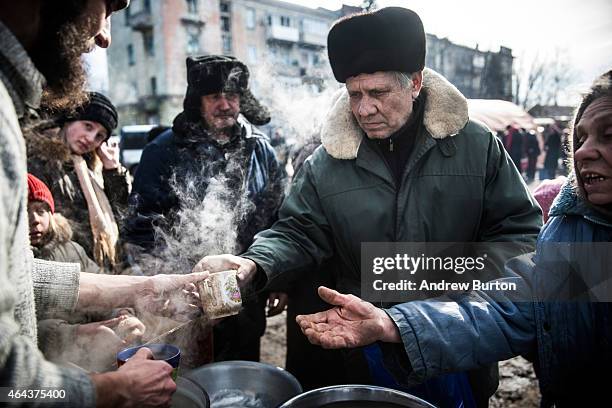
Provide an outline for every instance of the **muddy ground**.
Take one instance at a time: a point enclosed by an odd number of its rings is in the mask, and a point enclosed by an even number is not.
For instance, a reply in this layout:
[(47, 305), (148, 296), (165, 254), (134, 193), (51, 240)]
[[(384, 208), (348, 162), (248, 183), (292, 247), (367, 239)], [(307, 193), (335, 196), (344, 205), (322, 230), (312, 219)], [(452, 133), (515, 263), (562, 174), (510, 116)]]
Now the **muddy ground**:
[[(500, 363), (500, 385), (496, 394), (491, 400), (490, 408), (535, 408), (539, 406), (539, 394), (537, 382), (531, 364), (520, 356)], [(284, 368), (286, 349), (285, 344), (286, 338), (285, 313), (268, 319), (268, 327), (262, 340), (261, 355), (261, 361)]]

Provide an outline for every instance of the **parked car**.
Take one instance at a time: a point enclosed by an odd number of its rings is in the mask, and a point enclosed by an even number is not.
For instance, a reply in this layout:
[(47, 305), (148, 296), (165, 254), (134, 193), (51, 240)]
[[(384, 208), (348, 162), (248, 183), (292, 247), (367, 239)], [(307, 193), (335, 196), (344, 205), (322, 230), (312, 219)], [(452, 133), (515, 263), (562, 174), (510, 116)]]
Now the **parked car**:
[(159, 125), (130, 125), (121, 127), (119, 144), (120, 150), (120, 160), (123, 165), (130, 170), (131, 174), (135, 174), (136, 169), (138, 165), (144, 148), (149, 141), (148, 138), (151, 129), (155, 128)]

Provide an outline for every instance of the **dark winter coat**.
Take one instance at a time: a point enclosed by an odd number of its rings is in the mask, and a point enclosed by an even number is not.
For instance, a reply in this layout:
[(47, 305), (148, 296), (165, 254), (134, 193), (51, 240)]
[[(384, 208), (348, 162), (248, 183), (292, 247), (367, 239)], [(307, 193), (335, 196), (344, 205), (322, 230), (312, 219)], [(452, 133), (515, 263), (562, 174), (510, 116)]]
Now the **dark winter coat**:
[[(27, 147), (28, 171), (43, 181), (50, 188), (55, 204), (55, 210), (69, 220), (73, 233), (73, 240), (83, 247), (88, 257), (93, 259), (93, 236), (89, 219), (89, 210), (76, 173), (75, 173), (70, 150), (60, 138), (58, 134), (59, 129), (53, 128), (42, 131), (31, 129), (24, 131)], [(102, 170), (105, 192), (113, 209), (115, 219), (120, 227), (127, 208), (127, 202), (131, 186), (130, 176), (126, 168), (120, 167), (114, 170)], [(91, 156), (84, 156), (91, 166), (92, 160)], [(101, 265), (109, 269), (111, 265)]]
[[(188, 121), (184, 113), (175, 118), (173, 129), (160, 135), (145, 147), (135, 176), (133, 193), (130, 198), (130, 216), (123, 234), (129, 243), (141, 248), (145, 253), (161, 257), (162, 263), (176, 269), (190, 271), (197, 261), (209, 251), (219, 251), (215, 238), (223, 239), (231, 248), (223, 247), (222, 251), (240, 253), (251, 243), (255, 234), (271, 225), (277, 217), (277, 212), (283, 197), (284, 185), (284, 173), (266, 136), (240, 116), (233, 136), (228, 144), (220, 145), (209, 137), (200, 122)], [(225, 319), (214, 327), (215, 360), (259, 360), (260, 338), (265, 330), (265, 293), (243, 296), (243, 309), (238, 315)], [(207, 194), (211, 194), (222, 208), (213, 210), (229, 214), (233, 217), (225, 226), (228, 230), (218, 231), (215, 225), (218, 214), (209, 214), (200, 212)], [(167, 242), (158, 238), (159, 231), (177, 237), (180, 248), (178, 253), (165, 254)], [(194, 222), (197, 229), (203, 229), (205, 225), (211, 225), (211, 236), (204, 236), (201, 241), (190, 241), (186, 234), (197, 235), (203, 231), (193, 231)], [(137, 248), (131, 252), (135, 255), (134, 264), (147, 269), (147, 259)], [(214, 180), (223, 180), (220, 191), (209, 192), (208, 188)], [(183, 219), (181, 215), (195, 209), (198, 219)], [(232, 236), (231, 228), (236, 228), (236, 239), (229, 244), (224, 236)], [(184, 229), (185, 223), (191, 226)]]
[(282, 200), (284, 187), (284, 173), (266, 136), (245, 120), (240, 117), (238, 133), (229, 144), (222, 146), (203, 136), (176, 132), (176, 127), (163, 133), (145, 147), (135, 177), (133, 191), (130, 197), (130, 216), (125, 225), (124, 238), (130, 243), (151, 251), (155, 244), (155, 225), (169, 231), (177, 220), (177, 214), (184, 205), (177, 192), (189, 192), (189, 199), (201, 202), (206, 194), (210, 179), (222, 173), (229, 177), (229, 191), (224, 203), (230, 211), (241, 201), (239, 195), (245, 192), (253, 206), (242, 220), (238, 220), (237, 252), (244, 250), (251, 242), (256, 233), (270, 226), (277, 216), (277, 210)]
[(525, 134), (525, 138), (524, 140), (526, 144), (526, 153), (528, 157), (536, 157), (540, 155), (541, 151), (537, 137), (535, 134), (527, 133)]
[(529, 245), (534, 244), (541, 225), (541, 212), (509, 159), (500, 141), (481, 125), (468, 120), (466, 99), (442, 77), (426, 69), (423, 91), (426, 95), (424, 111), (424, 125), (416, 136), (417, 141), (404, 172), (401, 184), (397, 185), (381, 154), (368, 143), (361, 143), (365, 136), (354, 120), (349, 105), (347, 93), (344, 89), (323, 127), (322, 144), (305, 163), (293, 183), (290, 193), (281, 208), (278, 222), (270, 229), (261, 233), (245, 255), (255, 261), (265, 272), (269, 281), (291, 274), (305, 273), (331, 257), (340, 258), (343, 272), (338, 278), (338, 289), (358, 294), (360, 289), (361, 242), (523, 242)]
[[(362, 143), (365, 137), (352, 115), (346, 90), (342, 90), (326, 120), (322, 132), (322, 144), (304, 164), (279, 212), (279, 219), (272, 228), (259, 234), (255, 242), (244, 255), (256, 262), (270, 282), (294, 278), (317, 268), (325, 261), (333, 258), (339, 272), (335, 279), (338, 290), (359, 295), (361, 287), (361, 244), (365, 242), (522, 242), (527, 247), (533, 246), (541, 224), (541, 213), (498, 139), (484, 126), (468, 120), (467, 103), (464, 97), (442, 77), (430, 70), (425, 70), (423, 87), (424, 101), (423, 125), (415, 136), (415, 145), (399, 185), (394, 179), (380, 152), (369, 143)], [(490, 253), (499, 261), (506, 260), (510, 253)], [(496, 382), (483, 392), (489, 396), (496, 387)]]
[[(499, 361), (523, 354), (534, 361), (540, 384), (543, 407), (597, 406), (607, 395), (609, 380), (609, 369), (612, 363), (612, 303), (594, 303), (577, 300), (558, 302), (559, 297), (551, 298), (550, 290), (558, 290), (568, 283), (566, 272), (575, 268), (568, 260), (588, 266), (589, 274), (601, 273), (609, 277), (609, 256), (572, 256), (570, 243), (603, 243), (612, 241), (612, 223), (579, 198), (571, 185), (565, 185), (551, 210), (551, 218), (540, 233), (535, 253), (516, 258), (508, 262), (508, 282), (515, 282), (520, 290), (507, 292), (491, 291), (480, 291), (444, 302), (411, 302), (395, 306), (386, 310), (399, 328), (403, 342), (402, 353), (407, 353), (410, 370), (399, 369), (395, 374), (405, 382), (419, 381), (444, 372), (470, 369), (494, 361)], [(388, 363), (397, 369), (401, 355), (390, 353)], [(585, 251), (586, 246), (577, 246), (578, 251)]]

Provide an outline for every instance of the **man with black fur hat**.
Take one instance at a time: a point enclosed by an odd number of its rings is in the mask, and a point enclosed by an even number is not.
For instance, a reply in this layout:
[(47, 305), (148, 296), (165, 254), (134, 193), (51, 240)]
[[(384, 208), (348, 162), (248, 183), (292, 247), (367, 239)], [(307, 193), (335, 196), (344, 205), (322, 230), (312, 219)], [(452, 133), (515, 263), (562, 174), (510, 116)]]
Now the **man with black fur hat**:
[[(226, 255), (206, 257), (196, 266), (196, 270), (238, 269), (241, 281), (272, 282), (289, 274), (303, 274), (330, 259), (337, 263), (336, 288), (341, 291), (361, 295), (361, 243), (369, 242), (513, 242), (517, 249), (508, 251), (492, 248), (488, 258), (499, 268), (508, 257), (532, 248), (541, 225), (540, 211), (497, 138), (485, 127), (468, 119), (467, 100), (458, 90), (437, 73), (424, 68), (426, 39), (422, 23), (417, 13), (404, 8), (390, 7), (371, 12), (347, 16), (334, 24), (328, 35), (329, 60), (336, 79), (347, 86), (339, 91), (321, 129), (321, 145), (304, 164), (279, 212), (279, 219), (272, 228), (259, 234), (254, 244), (240, 257)], [(375, 350), (347, 349), (346, 361), (347, 381), (374, 384), (372, 361), (378, 361)], [(470, 375), (472, 393), (478, 405), (484, 406), (497, 387), (496, 370), (483, 369)], [(441, 394), (430, 396), (436, 405), (444, 405), (448, 401)]]
[[(264, 125), (270, 121), (269, 113), (255, 98), (248, 87), (249, 70), (241, 61), (229, 56), (212, 55), (187, 59), (187, 89), (183, 111), (175, 118), (172, 129), (161, 134), (145, 148), (135, 177), (133, 190), (130, 200), (130, 217), (126, 224), (125, 236), (132, 247), (130, 251), (135, 263), (145, 268), (142, 254), (152, 254), (172, 263), (175, 268), (181, 261), (186, 262), (189, 269), (202, 256), (213, 250), (218, 250), (218, 240), (228, 244), (223, 250), (240, 253), (250, 245), (256, 233), (270, 226), (276, 218), (283, 195), (284, 173), (267, 138), (253, 125)], [(259, 343), (265, 329), (265, 301), (259, 294), (245, 298), (243, 311), (237, 316), (228, 318), (216, 325), (214, 330), (215, 360), (259, 360)], [(215, 230), (214, 224), (219, 214), (207, 214), (209, 218), (198, 216), (194, 222), (188, 222), (186, 214), (191, 210), (201, 212), (208, 208), (204, 203), (217, 197), (222, 208), (217, 210), (229, 216), (232, 225), (227, 225), (228, 230)], [(203, 229), (210, 230), (211, 234), (195, 244), (183, 244), (179, 255), (168, 253), (170, 245), (159, 237), (172, 236), (180, 242), (186, 242), (184, 235), (200, 235)], [(208, 190), (212, 181), (221, 183), (219, 198)], [(281, 308), (286, 296), (271, 294), (272, 299), (280, 298)], [(195, 223), (199, 226), (197, 231), (184, 228)]]

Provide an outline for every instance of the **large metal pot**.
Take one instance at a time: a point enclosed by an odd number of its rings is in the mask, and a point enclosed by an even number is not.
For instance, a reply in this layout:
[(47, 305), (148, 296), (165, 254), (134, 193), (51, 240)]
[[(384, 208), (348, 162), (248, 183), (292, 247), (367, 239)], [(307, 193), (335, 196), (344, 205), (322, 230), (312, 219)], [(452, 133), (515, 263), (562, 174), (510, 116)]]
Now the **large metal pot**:
[(171, 408), (209, 408), (210, 404), (209, 397), (204, 389), (192, 380), (179, 376), (176, 380), (177, 388), (172, 398)]
[(317, 389), (307, 392), (295, 397), (283, 404), (280, 408), (391, 408), (435, 408), (434, 406), (421, 399), (409, 394), (395, 390), (383, 387), (364, 385), (340, 385)]
[(301, 385), (291, 374), (281, 368), (262, 363), (246, 361), (229, 361), (209, 364), (195, 369), (187, 373), (185, 377), (192, 380), (205, 389), (210, 398), (211, 408), (241, 407), (256, 408), (276, 408), (286, 401), (302, 392)]

